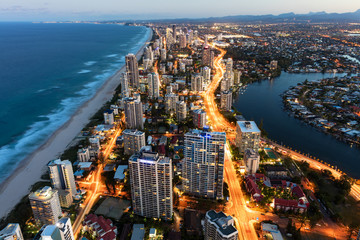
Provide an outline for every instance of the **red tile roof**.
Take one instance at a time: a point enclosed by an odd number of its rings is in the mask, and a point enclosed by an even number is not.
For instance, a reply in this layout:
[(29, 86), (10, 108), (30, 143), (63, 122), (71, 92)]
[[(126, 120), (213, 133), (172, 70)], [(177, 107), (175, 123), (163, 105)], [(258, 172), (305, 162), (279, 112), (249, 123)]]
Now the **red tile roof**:
[(294, 187), (292, 190), (293, 194), (294, 194), (299, 198), (305, 197), (305, 195), (301, 188), (298, 186)]
[(84, 222), (87, 226), (95, 225), (96, 225), (96, 227), (94, 226), (94, 229), (97, 233), (99, 237), (97, 239), (110, 240), (116, 239), (116, 226), (112, 226), (114, 225), (110, 219), (106, 219), (102, 216), (98, 216), (94, 214), (90, 214), (85, 217)]
[(283, 199), (275, 198), (275, 203), (274, 201), (275, 206), (290, 207), (298, 207), (298, 201), (296, 200), (287, 200)]

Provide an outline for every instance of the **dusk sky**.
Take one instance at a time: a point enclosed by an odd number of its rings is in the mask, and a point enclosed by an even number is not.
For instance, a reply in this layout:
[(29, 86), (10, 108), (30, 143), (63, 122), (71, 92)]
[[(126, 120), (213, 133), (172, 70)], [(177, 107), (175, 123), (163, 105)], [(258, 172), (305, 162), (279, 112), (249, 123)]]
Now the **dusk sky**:
[(149, 19), (172, 18), (193, 17), (191, 18), (249, 14), (253, 15), (264, 14), (277, 14), (289, 12), (304, 13), (321, 11), (332, 12), (353, 12), (360, 8), (360, 0), (254, 0), (250, 1), (246, 0), (154, 0), (131, 0), (129, 1), (121, 0), (36, 0), (0, 0), (0, 21), (32, 21), (55, 20), (95, 20), (124, 19)]

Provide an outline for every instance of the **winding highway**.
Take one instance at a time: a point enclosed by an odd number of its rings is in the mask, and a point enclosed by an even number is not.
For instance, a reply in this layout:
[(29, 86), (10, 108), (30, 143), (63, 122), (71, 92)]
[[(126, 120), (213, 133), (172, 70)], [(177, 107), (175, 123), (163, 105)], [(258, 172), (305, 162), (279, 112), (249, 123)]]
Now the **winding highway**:
[[(225, 173), (225, 180), (229, 187), (230, 199), (229, 204), (231, 205), (227, 207), (226, 213), (234, 217), (235, 221), (235, 225), (238, 231), (238, 238), (242, 240), (257, 239), (257, 235), (253, 226), (250, 222), (251, 217), (248, 214), (245, 199), (242, 193), (239, 180), (237, 177), (236, 172), (231, 159), (231, 155), (228, 147), (226, 147), (225, 156), (225, 163), (224, 167)], [(227, 132), (227, 138), (233, 139), (235, 136), (235, 126), (228, 122), (219, 111), (216, 103), (214, 94), (223, 77), (224, 72), (224, 67), (222, 63), (223, 56), (225, 55), (226, 51), (210, 44), (208, 44), (220, 51), (219, 55), (215, 57), (214, 62), (215, 74), (212, 81), (208, 87), (206, 92), (202, 94), (209, 122), (214, 131)]]

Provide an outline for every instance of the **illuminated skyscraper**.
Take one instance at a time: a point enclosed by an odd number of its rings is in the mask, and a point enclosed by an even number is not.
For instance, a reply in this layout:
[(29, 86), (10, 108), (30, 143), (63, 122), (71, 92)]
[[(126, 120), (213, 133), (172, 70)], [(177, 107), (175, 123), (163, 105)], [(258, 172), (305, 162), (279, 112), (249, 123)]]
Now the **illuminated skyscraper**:
[(36, 239), (41, 240), (75, 240), (74, 236), (70, 218), (61, 218), (56, 224), (52, 225), (46, 225), (42, 227), (42, 228), (35, 237), (34, 240)]
[(184, 121), (186, 118), (187, 114), (186, 103), (183, 101), (177, 101), (176, 104), (176, 117), (178, 122)]
[(48, 165), (51, 183), (53, 187), (53, 188), (58, 189), (67, 190), (71, 192), (72, 196), (75, 196), (77, 193), (73, 170), (71, 162), (68, 160), (61, 161), (60, 159), (55, 159), (57, 160), (52, 160)]
[(130, 129), (126, 129), (123, 131), (124, 143), (124, 153), (127, 155), (131, 155), (136, 153), (139, 152), (141, 148), (145, 146), (145, 133), (137, 130)]
[(236, 145), (242, 153), (248, 148), (253, 149), (256, 151), (259, 149), (260, 139), (261, 132), (254, 121), (237, 121), (236, 128), (236, 136), (235, 141)]
[(230, 215), (226, 216), (223, 212), (216, 212), (213, 210), (211, 210), (206, 213), (204, 227), (204, 239), (207, 240), (237, 240), (238, 238), (238, 232), (234, 225), (235, 225), (234, 220)]
[(138, 64), (136, 56), (133, 54), (128, 54), (125, 59), (126, 59), (126, 72), (128, 77), (129, 85), (134, 88), (138, 88), (139, 86), (139, 77)]
[(173, 213), (172, 169), (172, 162), (169, 158), (161, 156), (154, 152), (143, 151), (141, 153), (132, 155), (129, 160), (130, 186), (131, 186), (132, 206), (135, 214), (150, 218), (160, 218), (166, 220), (171, 220)]
[(106, 112), (105, 110), (103, 114), (104, 116), (104, 123), (107, 125), (113, 125), (114, 123), (114, 111), (112, 110), (106, 110)]
[(259, 168), (260, 157), (258, 151), (256, 151), (253, 149), (248, 148), (248, 149), (245, 150), (244, 155), (244, 159), (246, 170), (248, 174), (255, 174), (256, 172)]
[(226, 111), (230, 111), (232, 107), (232, 92), (230, 91), (223, 91), (222, 93), (221, 91), (220, 107), (221, 109)]
[(0, 231), (0, 240), (24, 240), (20, 227), (20, 225), (16, 223), (9, 223), (4, 229)]
[(196, 127), (196, 128), (200, 129), (204, 128), (204, 127), (206, 124), (206, 113), (205, 111), (201, 109), (198, 109), (193, 111), (193, 122)]
[(196, 73), (191, 75), (191, 91), (204, 91), (204, 85), (203, 81), (204, 82), (203, 78), (200, 73)]
[(179, 100), (179, 96), (178, 95), (173, 93), (170, 93), (165, 95), (165, 108), (166, 112), (170, 113), (171, 112), (175, 112), (176, 108), (176, 102), (180, 101)]
[(129, 97), (129, 82), (127, 74), (123, 73), (121, 75), (121, 97)]
[(175, 24), (172, 26), (173, 36), (172, 35), (174, 43), (176, 43), (177, 32), (176, 31), (176, 25)]
[(159, 92), (160, 84), (159, 75), (157, 73), (153, 72), (153, 73), (148, 74), (148, 88), (149, 98), (158, 98), (159, 96)]
[(192, 130), (185, 134), (184, 147), (184, 156), (182, 173), (183, 177), (183, 191), (190, 194), (200, 196), (211, 198), (222, 199), (223, 197), (223, 181), (224, 163), (226, 139), (226, 132), (206, 132), (198, 130)]
[(187, 35), (184, 34), (180, 35), (179, 40), (180, 49), (181, 48), (186, 48), (187, 44), (186, 36)]
[(29, 195), (30, 204), (34, 215), (35, 221), (42, 224), (55, 224), (62, 215), (58, 194), (58, 191), (48, 186), (44, 186), (46, 187), (41, 188), (34, 192)]
[(214, 53), (211, 48), (210, 46), (206, 45), (205, 45), (202, 51), (202, 64), (210, 67), (213, 68), (214, 62)]
[(140, 100), (139, 99), (131, 98), (125, 98), (124, 100), (124, 104), (125, 120), (127, 128), (132, 129), (143, 129), (143, 113), (142, 104)]

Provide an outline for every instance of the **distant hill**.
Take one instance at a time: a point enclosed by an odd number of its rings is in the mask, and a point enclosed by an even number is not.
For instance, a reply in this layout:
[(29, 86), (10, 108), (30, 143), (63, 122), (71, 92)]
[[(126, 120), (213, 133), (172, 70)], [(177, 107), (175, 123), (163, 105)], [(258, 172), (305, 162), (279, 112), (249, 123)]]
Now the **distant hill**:
[(256, 22), (269, 23), (295, 22), (307, 22), (318, 23), (322, 22), (339, 23), (346, 23), (353, 22), (360, 23), (360, 9), (354, 12), (342, 13), (311, 12), (307, 14), (296, 14), (292, 12), (276, 15), (269, 14), (267, 15), (246, 15), (226, 16), (222, 17), (200, 18), (192, 18), (170, 19), (165, 19), (142, 21), (136, 21), (139, 22), (165, 22), (180, 23), (195, 22), (200, 23), (209, 22), (207, 23), (216, 22), (232, 22), (237, 23), (241, 22), (246, 23), (252, 23)]

